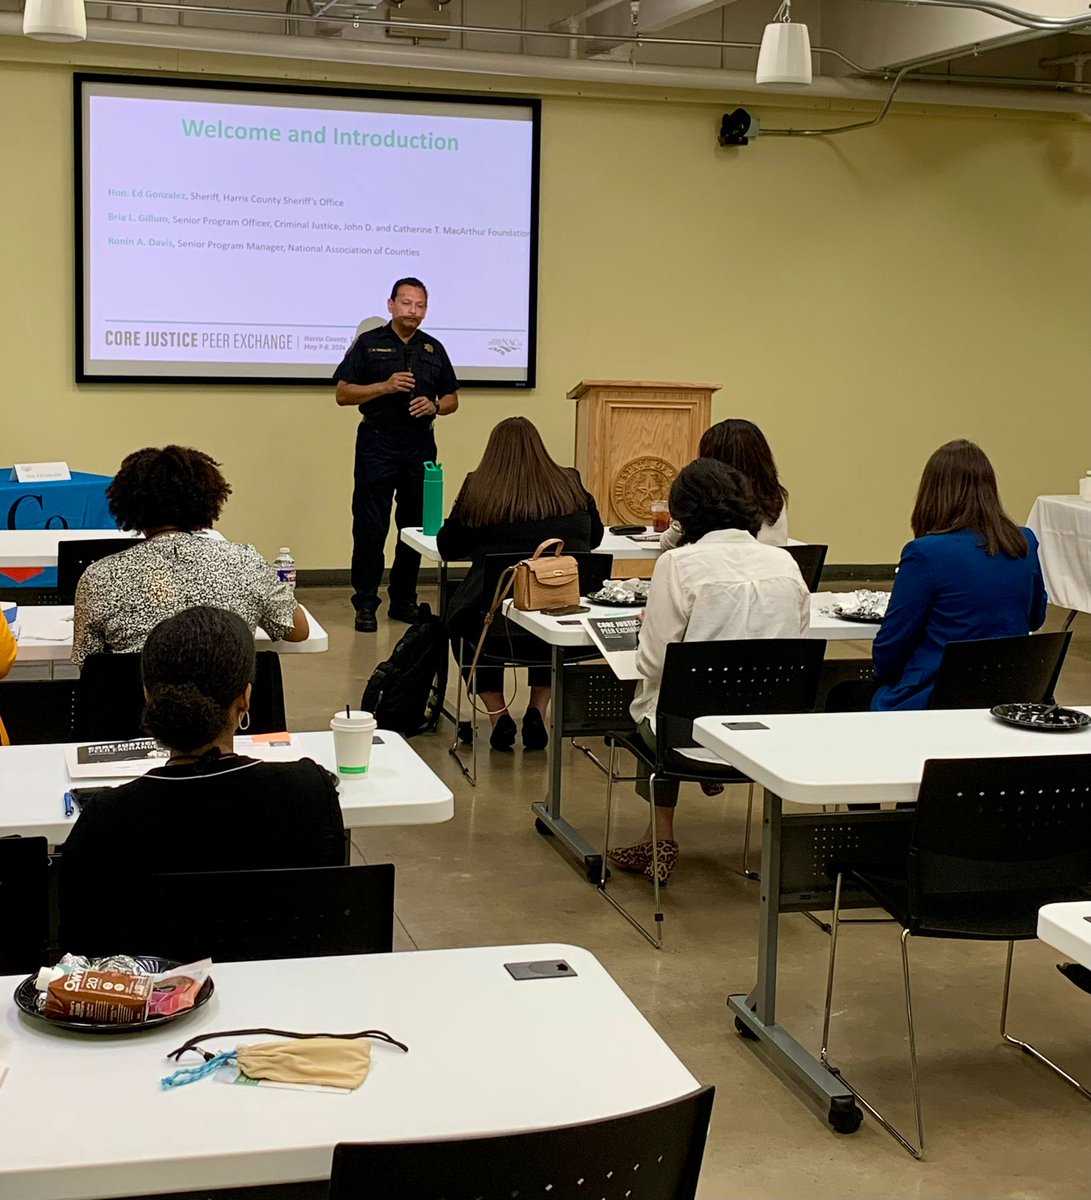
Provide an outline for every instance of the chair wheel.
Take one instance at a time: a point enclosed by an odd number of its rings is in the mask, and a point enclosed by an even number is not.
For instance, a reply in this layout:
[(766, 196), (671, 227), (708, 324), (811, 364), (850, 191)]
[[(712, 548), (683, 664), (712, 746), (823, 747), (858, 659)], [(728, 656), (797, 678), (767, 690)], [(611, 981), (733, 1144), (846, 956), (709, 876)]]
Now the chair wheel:
[(838, 1098), (831, 1100), (830, 1108), (827, 1119), (834, 1132), (843, 1135), (849, 1135), (855, 1133), (862, 1123), (863, 1114), (852, 1098)]
[(745, 1040), (755, 1041), (759, 1040), (758, 1036), (739, 1016), (735, 1016), (734, 1021), (734, 1025), (737, 1033)]
[(467, 721), (460, 721), (458, 724), (458, 739), (461, 744), (465, 746), (472, 746), (473, 738), (472, 724)]
[(602, 870), (602, 860), (600, 855), (591, 855), (584, 858), (584, 869), (586, 877), (591, 884), (598, 886), (600, 882)]
[(553, 830), (540, 818), (535, 818), (535, 828), (538, 833), (546, 837), (553, 837)]

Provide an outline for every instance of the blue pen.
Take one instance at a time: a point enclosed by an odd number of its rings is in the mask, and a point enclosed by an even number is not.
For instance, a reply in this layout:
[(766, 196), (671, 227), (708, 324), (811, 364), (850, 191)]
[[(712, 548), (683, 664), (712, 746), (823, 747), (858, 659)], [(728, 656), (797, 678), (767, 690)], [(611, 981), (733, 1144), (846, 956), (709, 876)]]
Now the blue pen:
[(74, 815), (74, 799), (71, 792), (67, 791), (63, 794), (64, 814), (67, 819)]

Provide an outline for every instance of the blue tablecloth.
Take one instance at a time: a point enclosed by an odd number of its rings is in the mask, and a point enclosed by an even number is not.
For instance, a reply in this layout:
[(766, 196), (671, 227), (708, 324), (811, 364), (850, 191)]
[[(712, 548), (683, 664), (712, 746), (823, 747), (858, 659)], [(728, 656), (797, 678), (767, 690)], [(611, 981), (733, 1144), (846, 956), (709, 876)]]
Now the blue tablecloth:
[[(113, 477), (74, 471), (70, 480), (24, 484), (10, 481), (11, 467), (0, 467), (0, 528), (16, 530), (65, 529), (116, 529), (116, 524), (109, 511), (105, 490)], [(56, 567), (0, 568), (0, 586), (52, 587), (56, 585)]]

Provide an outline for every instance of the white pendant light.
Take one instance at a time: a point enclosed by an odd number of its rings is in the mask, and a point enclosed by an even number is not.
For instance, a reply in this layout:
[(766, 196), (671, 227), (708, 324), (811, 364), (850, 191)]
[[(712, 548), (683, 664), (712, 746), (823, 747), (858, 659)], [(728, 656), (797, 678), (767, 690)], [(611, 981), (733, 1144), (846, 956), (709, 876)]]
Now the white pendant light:
[(808, 85), (812, 84), (812, 68), (809, 32), (805, 23), (791, 23), (791, 0), (784, 0), (773, 21), (766, 25), (760, 48), (755, 78), (758, 84), (785, 84)]
[(84, 0), (26, 0), (23, 18), (23, 32), (26, 36), (46, 41), (63, 42), (81, 41), (86, 39), (87, 33)]

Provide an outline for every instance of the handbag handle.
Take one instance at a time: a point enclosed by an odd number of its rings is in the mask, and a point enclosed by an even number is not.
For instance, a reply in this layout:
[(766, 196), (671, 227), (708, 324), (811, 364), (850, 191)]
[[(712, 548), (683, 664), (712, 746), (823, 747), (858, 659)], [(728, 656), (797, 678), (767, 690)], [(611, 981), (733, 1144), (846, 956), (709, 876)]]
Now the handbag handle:
[(560, 557), (564, 547), (564, 543), (562, 539), (558, 538), (551, 538), (542, 542), (531, 557), (531, 561), (544, 556), (544, 552), (553, 547), (553, 552), (554, 556)]
[[(505, 569), (499, 577), (491, 604), (485, 619), (469, 670), (467, 682), (467, 693), (473, 713), (479, 712), (476, 701), (476, 674), (480, 658), (492, 623), (514, 585), (517, 564)], [(516, 689), (512, 696), (512, 702), (518, 693), (518, 679), (516, 675)], [(511, 706), (505, 697), (503, 711)], [(489, 709), (483, 709), (486, 714), (493, 715)]]

